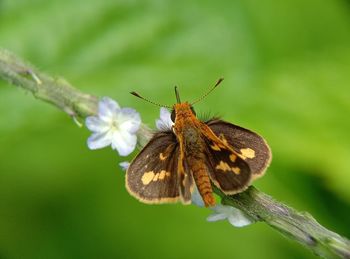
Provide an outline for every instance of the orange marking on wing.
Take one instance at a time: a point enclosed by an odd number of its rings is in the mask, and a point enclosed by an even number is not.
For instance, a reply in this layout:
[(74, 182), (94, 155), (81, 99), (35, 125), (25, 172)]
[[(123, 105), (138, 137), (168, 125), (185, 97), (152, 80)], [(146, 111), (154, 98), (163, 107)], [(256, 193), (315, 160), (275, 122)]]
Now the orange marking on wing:
[(240, 174), (240, 168), (238, 167), (232, 167), (231, 169), (236, 175)]
[(221, 149), (218, 145), (215, 144), (210, 146), (213, 150), (217, 151), (220, 151)]
[(153, 171), (148, 171), (150, 172), (145, 172), (142, 177), (141, 180), (144, 185), (148, 185), (153, 179), (155, 174), (154, 173)]
[(244, 148), (246, 149), (240, 149), (241, 154), (243, 158), (244, 159), (248, 158), (251, 159), (255, 157), (255, 151), (253, 149), (249, 148)]
[(234, 154), (231, 154), (229, 157), (231, 161), (231, 162), (235, 162), (235, 161), (237, 158), (238, 157)]

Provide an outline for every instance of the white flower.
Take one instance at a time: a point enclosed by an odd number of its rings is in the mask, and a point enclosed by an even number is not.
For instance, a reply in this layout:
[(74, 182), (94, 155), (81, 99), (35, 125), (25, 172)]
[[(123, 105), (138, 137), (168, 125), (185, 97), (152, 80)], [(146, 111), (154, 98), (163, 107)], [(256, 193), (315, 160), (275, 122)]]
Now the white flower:
[(130, 162), (124, 161), (122, 162), (120, 162), (119, 165), (123, 171), (126, 171), (128, 168), (130, 164)]
[(205, 205), (203, 200), (198, 190), (196, 185), (195, 185), (193, 190), (191, 200), (192, 198), (192, 204), (194, 204), (200, 207), (204, 207)]
[(171, 119), (171, 114), (167, 108), (161, 107), (160, 110), (160, 118), (156, 120), (156, 125), (157, 129), (162, 130), (171, 129), (174, 123), (173, 122)]
[(227, 219), (231, 225), (235, 226), (236, 227), (242, 227), (250, 224), (254, 222), (246, 216), (242, 211), (236, 208), (219, 204), (211, 209), (215, 212), (207, 218), (207, 221), (211, 222), (216, 221), (223, 220)]
[(137, 141), (136, 133), (140, 126), (141, 122), (139, 113), (130, 108), (120, 108), (117, 102), (107, 97), (105, 97), (100, 100), (98, 108), (98, 112), (97, 116), (93, 116), (87, 117), (85, 122), (88, 129), (94, 133), (88, 138), (87, 144), (90, 149), (99, 149), (111, 145), (112, 149), (116, 149), (121, 156), (127, 156), (135, 149)]

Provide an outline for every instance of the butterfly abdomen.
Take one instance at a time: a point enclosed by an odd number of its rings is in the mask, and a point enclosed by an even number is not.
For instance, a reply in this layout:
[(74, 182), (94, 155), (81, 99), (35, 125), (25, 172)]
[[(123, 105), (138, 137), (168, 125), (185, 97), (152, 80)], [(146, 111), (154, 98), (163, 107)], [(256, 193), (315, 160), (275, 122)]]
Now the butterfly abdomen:
[(182, 131), (185, 154), (186, 159), (191, 172), (192, 172), (197, 188), (203, 200), (206, 207), (215, 205), (215, 201), (212, 188), (211, 183), (206, 165), (204, 161), (206, 159), (203, 152), (205, 148), (205, 144), (202, 138), (199, 128), (187, 122), (186, 126), (184, 126)]
[(197, 188), (203, 200), (206, 207), (215, 205), (215, 200), (213, 194), (213, 192), (210, 179), (208, 174), (207, 169), (203, 162), (201, 162), (197, 160), (193, 160), (190, 164), (191, 170), (193, 174), (194, 179), (197, 186)]

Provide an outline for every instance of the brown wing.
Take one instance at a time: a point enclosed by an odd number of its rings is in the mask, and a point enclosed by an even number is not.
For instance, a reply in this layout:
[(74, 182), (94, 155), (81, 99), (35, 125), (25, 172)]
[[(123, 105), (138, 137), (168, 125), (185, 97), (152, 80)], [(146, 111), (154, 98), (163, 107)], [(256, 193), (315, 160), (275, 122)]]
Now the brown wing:
[(244, 191), (248, 187), (252, 177), (251, 171), (248, 164), (241, 158), (239, 156), (232, 148), (228, 148), (222, 141), (206, 138), (206, 152), (205, 150), (206, 157), (206, 161), (209, 175), (214, 184), (224, 192), (224, 193), (229, 195)]
[(126, 173), (126, 187), (130, 194), (145, 203), (153, 204), (156, 203), (164, 203), (175, 202), (179, 200), (179, 178), (177, 173), (179, 153), (179, 146), (172, 131), (156, 133), (146, 146), (142, 150), (132, 161)]
[(179, 188), (181, 200), (183, 204), (190, 204), (191, 202), (192, 193), (194, 188), (194, 181), (192, 173), (186, 161), (185, 156), (184, 158), (185, 152), (182, 150), (181, 152), (181, 146), (179, 143), (179, 151), (178, 168)]
[(227, 142), (236, 152), (240, 154), (243, 159), (247, 162), (251, 170), (253, 175), (253, 180), (263, 175), (266, 169), (269, 165), (272, 157), (270, 148), (266, 142), (262, 137), (255, 133), (249, 130), (227, 122), (220, 120), (211, 120), (206, 123), (215, 134), (221, 139)]

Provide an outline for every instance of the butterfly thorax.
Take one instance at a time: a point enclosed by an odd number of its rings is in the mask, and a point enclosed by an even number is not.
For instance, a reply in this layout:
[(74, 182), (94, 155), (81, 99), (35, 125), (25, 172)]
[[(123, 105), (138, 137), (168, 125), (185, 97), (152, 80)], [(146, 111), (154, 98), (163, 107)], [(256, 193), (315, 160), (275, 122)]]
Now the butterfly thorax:
[(174, 128), (174, 132), (180, 144), (185, 149), (186, 155), (194, 155), (195, 150), (198, 155), (202, 154), (204, 146), (201, 130), (203, 123), (198, 120), (195, 115), (189, 103), (180, 103), (174, 105), (175, 115), (176, 113)]
[[(174, 108), (176, 116), (175, 119), (174, 132), (178, 140), (180, 147), (180, 161), (184, 160), (192, 174), (199, 192), (201, 195), (206, 206), (211, 206), (215, 205), (215, 201), (212, 190), (211, 183), (206, 164), (206, 159), (204, 150), (206, 146), (203, 137), (203, 129), (208, 128), (205, 124), (196, 118), (194, 112), (189, 103), (181, 103), (175, 104)], [(180, 170), (179, 174), (185, 173), (187, 172), (181, 172)], [(182, 166), (179, 166), (181, 171)]]

